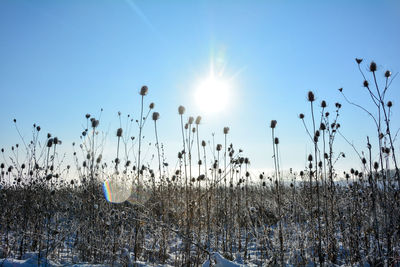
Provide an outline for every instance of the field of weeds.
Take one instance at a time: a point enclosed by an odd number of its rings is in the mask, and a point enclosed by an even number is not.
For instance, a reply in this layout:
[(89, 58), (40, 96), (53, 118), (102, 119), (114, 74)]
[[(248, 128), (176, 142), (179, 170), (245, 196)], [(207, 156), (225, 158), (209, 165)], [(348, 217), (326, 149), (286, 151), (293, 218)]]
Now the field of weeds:
[[(0, 189), (0, 265), (14, 264), (61, 265), (84, 264), (120, 265), (223, 266), (251, 265), (258, 266), (295, 265), (393, 266), (400, 263), (400, 178), (397, 159), (396, 132), (391, 128), (392, 102), (384, 97), (393, 79), (390, 71), (380, 72), (373, 61), (368, 65), (369, 73), (361, 71), (364, 88), (370, 95), (376, 110), (369, 110), (347, 98), (342, 88), (337, 93), (343, 95), (343, 105), (353, 106), (368, 114), (376, 126), (377, 143), (366, 140), (366, 151), (352, 146), (359, 156), (359, 162), (355, 162), (355, 168), (343, 173), (336, 170), (335, 163), (345, 155), (335, 149), (335, 139), (340, 133), (340, 115), (342, 103), (317, 103), (313, 91), (307, 92), (306, 115), (299, 113), (299, 120), (305, 124), (304, 134), (309, 136), (314, 152), (307, 157), (308, 169), (283, 171), (279, 153), (279, 122), (271, 119), (269, 140), (273, 154), (274, 173), (252, 175), (250, 171), (250, 158), (229, 142), (229, 127), (222, 128), (225, 140), (222, 144), (207, 143), (199, 133), (201, 118), (186, 117), (185, 108), (181, 105), (177, 111), (181, 125), (177, 132), (181, 146), (177, 152), (179, 165), (173, 169), (164, 159), (164, 146), (158, 140), (157, 122), (161, 116), (154, 110), (154, 103), (146, 104), (148, 88), (144, 85), (139, 92), (141, 110), (135, 129), (137, 136), (125, 134), (133, 129), (116, 128), (117, 152), (111, 161), (103, 160), (101, 126), (100, 119), (86, 114), (80, 143), (75, 143), (70, 165), (62, 156), (63, 138), (44, 133), (39, 125), (33, 125), (32, 140), (21, 139), (20, 144), (0, 150), (2, 155)], [(154, 140), (157, 153), (152, 164), (143, 160), (142, 131), (146, 127), (154, 128)], [(377, 77), (384, 76), (384, 84), (378, 85)], [(358, 67), (363, 64), (362, 59), (356, 59)], [(19, 130), (15, 121), (17, 135)]]

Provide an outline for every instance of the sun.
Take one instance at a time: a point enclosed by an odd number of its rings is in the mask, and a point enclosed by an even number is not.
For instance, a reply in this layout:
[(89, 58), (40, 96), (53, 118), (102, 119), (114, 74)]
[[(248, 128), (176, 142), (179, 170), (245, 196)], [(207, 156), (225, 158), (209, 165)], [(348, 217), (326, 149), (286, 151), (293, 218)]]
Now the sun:
[(210, 75), (210, 76), (200, 82), (197, 87), (195, 91), (195, 99), (197, 106), (201, 111), (202, 113), (209, 114), (213, 114), (221, 112), (227, 109), (231, 96), (230, 91), (231, 87), (227, 80), (225, 80), (221, 77), (215, 77), (214, 75)]

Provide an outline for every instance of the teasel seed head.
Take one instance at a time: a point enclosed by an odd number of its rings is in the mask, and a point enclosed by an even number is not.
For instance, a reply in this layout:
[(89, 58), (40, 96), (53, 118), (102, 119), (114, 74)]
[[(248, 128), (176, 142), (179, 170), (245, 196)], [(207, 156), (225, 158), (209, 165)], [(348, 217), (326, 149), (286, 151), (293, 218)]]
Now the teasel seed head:
[(279, 138), (275, 137), (274, 142), (275, 145), (278, 145), (279, 143)]
[(53, 143), (53, 139), (51, 137), (47, 142), (47, 146), (48, 148), (52, 147)]
[(99, 121), (93, 118), (91, 120), (91, 124), (92, 128), (96, 128), (99, 124)]
[(116, 136), (118, 137), (122, 137), (123, 129), (122, 128), (118, 128), (117, 131)]
[(222, 149), (222, 145), (221, 144), (217, 144), (216, 149), (218, 151), (220, 151)]
[(362, 160), (362, 164), (364, 165), (368, 162), (367, 161), (363, 156)]
[(380, 167), (379, 166), (378, 162), (374, 162), (373, 168), (376, 170)]
[(201, 121), (202, 117), (201, 119), (201, 116), (197, 116), (195, 122), (196, 125), (199, 125)]
[(326, 126), (325, 123), (321, 123), (320, 126), (320, 130), (322, 131), (326, 130)]
[(313, 161), (313, 157), (310, 153), (309, 155), (308, 157), (308, 161), (311, 161), (309, 162)]
[(373, 61), (370, 63), (370, 67), (369, 68), (371, 72), (375, 72), (377, 70), (377, 66), (375, 62)]
[(359, 58), (358, 58), (354, 59), (356, 60), (357, 64), (362, 64), (360, 63), (364, 60)]
[(155, 105), (152, 101), (149, 106), (149, 109), (153, 109), (155, 106)]
[(178, 107), (178, 111), (179, 115), (183, 115), (185, 112), (185, 107), (181, 105), (181, 106)]
[(223, 130), (223, 132), (226, 136), (229, 132), (229, 127), (224, 127)]
[(303, 113), (300, 113), (299, 116), (300, 119), (304, 119), (304, 117), (305, 117)]
[(343, 91), (343, 88), (340, 88), (338, 89), (340, 93), (341, 92)]
[(321, 107), (324, 108), (328, 107), (327, 106), (327, 104), (325, 100), (324, 99), (321, 103)]
[(369, 82), (366, 80), (364, 80), (363, 85), (364, 87), (368, 88), (369, 86)]
[(391, 73), (388, 69), (385, 73), (385, 77), (388, 78), (391, 76)]
[(315, 100), (315, 96), (313, 92), (311, 91), (309, 91), (307, 97), (309, 102), (314, 102)]
[(140, 91), (140, 95), (143, 96), (147, 95), (148, 91), (148, 87), (144, 85), (145, 86), (142, 86)]
[(391, 108), (393, 104), (392, 101), (388, 101), (387, 104), (388, 107)]
[(194, 120), (194, 119), (191, 115), (188, 119), (188, 123), (189, 125), (193, 124)]
[(277, 123), (277, 121), (275, 120), (271, 120), (270, 126), (272, 130), (273, 129), (276, 127)]
[(206, 145), (206, 143), (203, 139), (201, 143), (202, 147), (205, 147)]
[(187, 122), (184, 127), (186, 130), (189, 128), (189, 124)]
[(160, 115), (158, 112), (153, 112), (152, 117), (153, 120), (156, 121), (159, 119)]

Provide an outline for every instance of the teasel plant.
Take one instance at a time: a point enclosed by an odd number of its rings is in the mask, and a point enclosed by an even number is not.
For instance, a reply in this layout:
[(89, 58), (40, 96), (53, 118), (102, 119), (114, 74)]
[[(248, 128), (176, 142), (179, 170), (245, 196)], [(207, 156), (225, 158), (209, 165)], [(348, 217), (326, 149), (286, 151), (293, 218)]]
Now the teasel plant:
[(281, 191), (281, 183), (279, 165), (279, 156), (278, 151), (279, 139), (275, 135), (275, 129), (277, 124), (277, 120), (271, 120), (270, 126), (271, 130), (272, 142), (273, 149), (274, 169), (274, 179), (276, 198), (275, 196), (276, 201), (278, 221), (278, 228), (279, 234), (278, 232), (279, 246), (279, 262), (280, 266), (285, 266), (284, 255), (284, 244), (283, 235), (282, 222), (283, 218), (282, 214)]
[[(400, 177), (394, 142), (396, 141), (392, 131), (391, 120), (393, 102), (386, 100), (387, 93), (394, 79), (397, 75), (392, 75), (391, 71), (387, 70), (383, 73), (384, 84), (379, 86), (378, 68), (377, 64), (373, 61), (369, 64), (368, 69), (372, 82), (368, 81), (367, 75), (363, 70), (361, 66), (364, 59), (356, 58), (356, 62), (359, 70), (364, 80), (363, 85), (372, 102), (373, 106), (375, 110), (371, 110), (349, 99), (345, 94), (343, 88), (338, 89), (346, 101), (346, 102), (366, 113), (372, 120), (376, 128), (378, 142), (377, 147), (379, 158), (379, 165), (373, 164), (379, 168), (379, 172), (374, 172), (372, 166), (371, 158), (370, 156), (369, 180), (372, 191), (370, 195), (372, 204), (372, 211), (374, 219), (374, 227), (376, 246), (376, 253), (379, 257), (378, 262), (383, 256), (381, 240), (381, 230), (377, 222), (377, 211), (380, 206), (383, 209), (385, 222), (382, 230), (386, 240), (385, 249), (387, 258), (391, 261), (394, 261), (393, 240), (395, 234), (392, 225), (398, 224), (400, 221), (389, 214), (395, 212), (397, 208), (393, 203), (393, 200), (399, 200), (398, 194), (394, 193), (400, 188)], [(377, 195), (377, 184), (383, 184), (383, 193)], [(367, 139), (367, 147), (370, 152), (372, 144)], [(394, 176), (390, 170), (390, 162), (394, 167)], [(397, 180), (397, 188), (393, 185), (395, 180)]]

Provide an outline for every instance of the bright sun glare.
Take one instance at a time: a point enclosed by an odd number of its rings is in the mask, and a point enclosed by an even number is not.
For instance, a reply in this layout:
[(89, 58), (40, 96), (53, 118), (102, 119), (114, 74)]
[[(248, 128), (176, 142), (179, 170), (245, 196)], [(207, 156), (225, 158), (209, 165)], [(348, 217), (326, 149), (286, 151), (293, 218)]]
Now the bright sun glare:
[(202, 112), (210, 114), (213, 113), (217, 113), (225, 110), (227, 107), (230, 100), (230, 87), (227, 81), (217, 77), (211, 76), (202, 81), (198, 86), (195, 92), (195, 98), (197, 105)]

